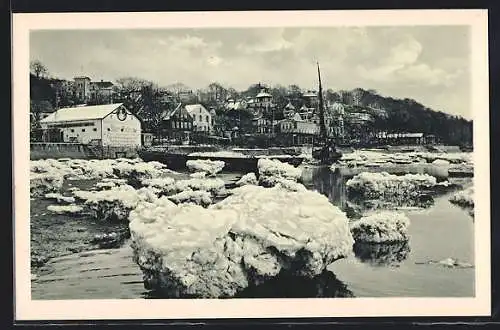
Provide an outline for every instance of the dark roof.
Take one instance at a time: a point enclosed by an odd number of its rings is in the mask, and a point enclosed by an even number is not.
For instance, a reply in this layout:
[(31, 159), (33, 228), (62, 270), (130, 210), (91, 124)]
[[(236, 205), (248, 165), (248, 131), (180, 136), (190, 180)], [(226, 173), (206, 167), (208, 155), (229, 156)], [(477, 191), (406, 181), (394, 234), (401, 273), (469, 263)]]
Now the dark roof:
[(174, 108), (172, 108), (164, 110), (161, 116), (162, 120), (169, 120), (171, 116), (175, 114), (179, 109), (181, 109), (182, 104), (180, 103)]
[(93, 84), (100, 88), (108, 88), (113, 86), (113, 83), (109, 81), (101, 81), (99, 82), (92, 82), (92, 84)]

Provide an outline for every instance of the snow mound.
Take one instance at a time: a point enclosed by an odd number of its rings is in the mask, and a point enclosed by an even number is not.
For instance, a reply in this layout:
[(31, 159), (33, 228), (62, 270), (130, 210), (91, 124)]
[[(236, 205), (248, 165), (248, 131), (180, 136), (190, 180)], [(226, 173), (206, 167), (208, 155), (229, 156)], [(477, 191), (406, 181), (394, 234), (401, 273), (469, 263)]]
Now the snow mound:
[(408, 174), (400, 176), (390, 174), (386, 172), (374, 173), (366, 172), (362, 172), (346, 182), (346, 186), (349, 193), (358, 195), (365, 198), (378, 198), (388, 196), (406, 196), (411, 197), (411, 195), (418, 194), (422, 189), (434, 187), (437, 183), (436, 178), (427, 174)]
[(46, 210), (59, 214), (78, 214), (82, 212), (83, 211), (83, 207), (82, 206), (74, 205), (49, 205)]
[(450, 164), (451, 163), (447, 160), (441, 159), (437, 159), (433, 161), (432, 164), (438, 166), (449, 166)]
[(56, 192), (61, 189), (64, 181), (63, 176), (57, 174), (51, 173), (30, 173), (30, 197), (37, 197), (42, 196), (50, 192)]
[(186, 166), (192, 171), (197, 172), (205, 172), (209, 174), (210, 175), (214, 175), (221, 171), (224, 168), (225, 164), (223, 161), (219, 161), (205, 160), (200, 159), (196, 160), (189, 160), (186, 162)]
[(351, 232), (356, 242), (379, 243), (389, 243), (407, 241), (409, 237), (408, 234), (408, 228), (410, 221), (403, 213), (387, 211), (384, 211), (366, 216), (350, 223)]
[(160, 195), (166, 195), (171, 193), (175, 191), (176, 189), (175, 185), (175, 181), (173, 178), (167, 177), (160, 177), (162, 178), (146, 179), (142, 180), (141, 183), (142, 185), (147, 187), (151, 190), (155, 192)]
[(196, 173), (191, 173), (190, 176), (192, 178), (205, 178), (206, 176), (206, 172), (194, 172)]
[(228, 158), (245, 158), (249, 157), (244, 154), (239, 152), (229, 151), (220, 151), (216, 152), (197, 152), (191, 153), (187, 156), (194, 157), (212, 157), (217, 158), (215, 157)]
[(195, 191), (191, 190), (186, 190), (181, 192), (174, 195), (168, 196), (168, 198), (177, 204), (190, 203), (206, 207), (212, 203), (212, 196), (211, 192), (199, 190)]
[(266, 158), (259, 159), (257, 164), (260, 177), (261, 176), (280, 177), (291, 180), (296, 181), (301, 177), (302, 171), (301, 169), (287, 163), (280, 162), (279, 160), (275, 160)]
[(164, 164), (157, 162), (153, 161), (151, 162), (140, 162), (136, 163), (122, 162), (117, 163), (113, 169), (116, 176), (120, 178), (126, 178), (130, 184), (135, 185), (140, 185), (141, 181), (148, 179), (156, 178), (162, 176), (166, 167)]
[(108, 190), (98, 191), (74, 191), (75, 197), (85, 201), (85, 203), (93, 213), (94, 217), (97, 219), (109, 221), (126, 221), (131, 210), (135, 208), (140, 201), (153, 201), (157, 199), (156, 195), (149, 188), (142, 188), (137, 190), (128, 185), (121, 185)]
[(211, 193), (215, 196), (220, 195), (224, 195), (226, 192), (224, 180), (217, 178), (202, 179), (196, 178), (190, 178), (192, 179), (181, 180), (175, 181), (175, 190), (180, 192), (187, 190), (200, 190), (207, 191)]
[(251, 172), (242, 176), (236, 183), (237, 186), (241, 186), (250, 184), (251, 185), (257, 185), (258, 183), (257, 177), (256, 177), (255, 173)]
[(474, 187), (470, 187), (466, 189), (459, 191), (453, 194), (449, 199), (450, 202), (458, 205), (464, 207), (470, 208), (474, 208)]
[(75, 202), (75, 198), (70, 196), (64, 196), (59, 193), (48, 193), (44, 195), (45, 200), (46, 199), (54, 200), (58, 203), (62, 203), (71, 204)]
[(309, 191), (292, 192), (279, 187), (267, 188), (251, 185), (235, 188), (233, 195), (207, 209), (197, 205), (183, 204), (177, 206), (164, 196), (153, 203), (143, 202), (131, 212), (129, 225), (133, 241), (134, 259), (144, 273), (145, 288), (158, 290), (170, 297), (231, 297), (245, 288), (257, 285), (284, 273), (307, 277), (313, 277), (322, 273), (330, 263), (347, 255), (351, 250), (354, 242), (344, 213), (329, 203), (327, 198), (317, 193)]

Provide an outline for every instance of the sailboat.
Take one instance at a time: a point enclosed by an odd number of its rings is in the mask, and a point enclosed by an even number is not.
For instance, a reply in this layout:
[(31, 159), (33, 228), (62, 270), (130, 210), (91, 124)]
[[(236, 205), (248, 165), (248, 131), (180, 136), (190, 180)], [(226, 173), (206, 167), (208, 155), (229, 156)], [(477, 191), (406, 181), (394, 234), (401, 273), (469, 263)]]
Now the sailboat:
[(312, 155), (314, 159), (319, 160), (323, 164), (331, 164), (335, 162), (341, 158), (342, 154), (336, 150), (335, 144), (333, 140), (328, 138), (325, 121), (324, 108), (323, 96), (319, 63), (317, 63), (318, 75), (319, 87), (318, 96), (319, 104), (318, 108), (319, 112), (320, 129), (320, 133), (319, 138), (314, 142), (316, 142), (313, 146)]

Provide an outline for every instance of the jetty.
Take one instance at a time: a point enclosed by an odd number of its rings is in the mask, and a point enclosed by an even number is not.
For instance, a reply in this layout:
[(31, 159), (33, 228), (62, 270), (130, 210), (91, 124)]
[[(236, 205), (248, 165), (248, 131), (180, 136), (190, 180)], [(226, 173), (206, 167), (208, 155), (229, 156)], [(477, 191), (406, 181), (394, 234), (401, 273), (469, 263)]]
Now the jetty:
[(139, 156), (145, 161), (157, 161), (167, 165), (168, 168), (175, 170), (184, 169), (187, 161), (199, 159), (206, 160), (216, 160), (225, 162), (224, 171), (231, 172), (248, 172), (257, 171), (257, 166), (258, 160), (262, 158), (277, 159), (283, 162), (296, 166), (300, 165), (308, 156), (299, 148), (292, 148), (278, 147), (262, 149), (256, 149), (236, 148), (224, 150), (210, 145), (187, 146), (181, 145), (160, 145), (142, 149), (138, 151)]

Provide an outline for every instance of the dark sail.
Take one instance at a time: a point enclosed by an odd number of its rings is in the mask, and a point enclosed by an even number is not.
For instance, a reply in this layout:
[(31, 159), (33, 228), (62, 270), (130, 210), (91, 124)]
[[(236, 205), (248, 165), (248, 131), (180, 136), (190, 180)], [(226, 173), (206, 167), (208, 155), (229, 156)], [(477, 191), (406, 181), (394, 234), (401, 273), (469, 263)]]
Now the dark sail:
[(317, 63), (318, 70), (319, 90), (318, 95), (319, 105), (319, 109), (320, 129), (320, 138), (323, 142), (327, 140), (327, 135), (324, 114), (323, 96), (320, 71), (319, 63)]

